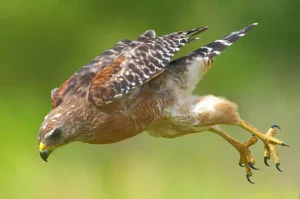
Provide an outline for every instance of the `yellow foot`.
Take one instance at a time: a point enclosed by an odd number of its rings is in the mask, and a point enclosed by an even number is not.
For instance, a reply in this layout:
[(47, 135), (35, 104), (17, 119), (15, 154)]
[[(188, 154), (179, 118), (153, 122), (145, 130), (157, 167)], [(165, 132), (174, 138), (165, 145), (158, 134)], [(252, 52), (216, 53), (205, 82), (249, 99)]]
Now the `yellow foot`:
[(278, 152), (276, 148), (276, 145), (286, 146), (290, 147), (288, 145), (283, 142), (279, 140), (274, 137), (276, 134), (276, 128), (280, 129), (280, 127), (276, 125), (271, 126), (271, 127), (267, 133), (265, 134), (259, 131), (255, 128), (246, 122), (244, 121), (243, 120), (240, 124), (240, 126), (250, 132), (264, 142), (264, 161), (267, 166), (269, 166), (267, 160), (270, 159), (271, 152), (275, 161), (276, 168), (280, 171), (283, 171), (279, 168), (280, 162), (278, 155)]
[(254, 184), (250, 179), (250, 178), (252, 175), (252, 170), (250, 169), (258, 170), (260, 170), (254, 167), (255, 161), (250, 152), (249, 147), (257, 142), (257, 138), (255, 136), (251, 136), (248, 141), (242, 144), (238, 144), (236, 147), (240, 154), (240, 159), (239, 164), (241, 167), (245, 167), (246, 175), (247, 180), (251, 183)]
[[(276, 148), (276, 144), (273, 143), (268, 141), (264, 141), (264, 161), (267, 166), (269, 166), (267, 160), (270, 159), (270, 153), (272, 152), (273, 157), (274, 157), (276, 168), (281, 172), (283, 171), (279, 168), (280, 162), (278, 155), (278, 152)], [(276, 134), (276, 128), (280, 129), (281, 130), (279, 126), (275, 125), (273, 125), (265, 135), (268, 137), (274, 137)], [(290, 147), (288, 145), (282, 142), (281, 146), (286, 146)]]

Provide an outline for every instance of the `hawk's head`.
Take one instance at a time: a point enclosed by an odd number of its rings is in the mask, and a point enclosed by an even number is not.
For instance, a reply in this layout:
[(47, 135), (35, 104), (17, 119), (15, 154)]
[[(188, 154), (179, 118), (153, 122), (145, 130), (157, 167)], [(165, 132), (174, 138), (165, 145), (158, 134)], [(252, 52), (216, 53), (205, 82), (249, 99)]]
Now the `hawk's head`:
[(38, 136), (39, 146), (39, 151), (41, 157), (45, 162), (52, 151), (61, 146), (69, 143), (73, 141), (80, 140), (80, 135), (82, 135), (80, 129), (81, 125), (78, 120), (81, 114), (76, 112), (76, 107), (71, 111), (67, 111), (62, 107), (58, 107), (54, 109), (46, 116), (42, 125), (40, 128)]

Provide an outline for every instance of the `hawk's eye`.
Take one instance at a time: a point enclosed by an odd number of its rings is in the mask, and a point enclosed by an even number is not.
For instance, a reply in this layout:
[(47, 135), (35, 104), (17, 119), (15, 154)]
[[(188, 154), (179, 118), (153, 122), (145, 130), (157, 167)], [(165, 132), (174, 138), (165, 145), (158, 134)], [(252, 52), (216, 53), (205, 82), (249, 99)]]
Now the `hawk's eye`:
[(57, 140), (61, 137), (62, 131), (62, 129), (60, 128), (55, 129), (50, 135), (49, 138), (52, 140)]

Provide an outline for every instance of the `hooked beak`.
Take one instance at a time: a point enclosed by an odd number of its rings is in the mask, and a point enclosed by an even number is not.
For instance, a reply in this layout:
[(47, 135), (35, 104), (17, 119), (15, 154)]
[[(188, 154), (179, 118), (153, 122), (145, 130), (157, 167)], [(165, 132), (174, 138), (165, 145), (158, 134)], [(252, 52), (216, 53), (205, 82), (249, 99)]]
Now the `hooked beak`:
[(40, 155), (40, 156), (45, 162), (49, 162), (47, 160), (51, 152), (51, 150), (46, 148), (46, 147), (41, 141), (40, 143), (39, 149)]

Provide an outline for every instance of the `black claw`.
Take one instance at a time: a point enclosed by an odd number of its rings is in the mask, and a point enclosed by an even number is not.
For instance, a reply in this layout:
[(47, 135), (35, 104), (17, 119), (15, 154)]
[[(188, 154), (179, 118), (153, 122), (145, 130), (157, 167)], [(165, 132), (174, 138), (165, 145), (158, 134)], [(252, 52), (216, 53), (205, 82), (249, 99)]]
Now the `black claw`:
[(290, 147), (290, 146), (284, 143), (282, 143), (282, 146), (285, 146)]
[(239, 161), (239, 166), (242, 167), (244, 167), (244, 165), (242, 165)]
[(282, 129), (277, 125), (272, 125), (271, 128), (276, 129), (274, 128), (278, 128), (280, 130)]
[(279, 168), (279, 164), (277, 162), (276, 165), (277, 170), (279, 170), (280, 172), (284, 172)]
[(250, 180), (250, 175), (248, 174), (247, 173), (246, 177), (248, 181), (252, 184), (256, 184)]
[(266, 157), (264, 157), (264, 162), (266, 166), (270, 166), (267, 161), (268, 158)]
[(257, 168), (255, 168), (251, 162), (248, 162), (249, 167), (250, 167), (255, 170), (260, 170)]

